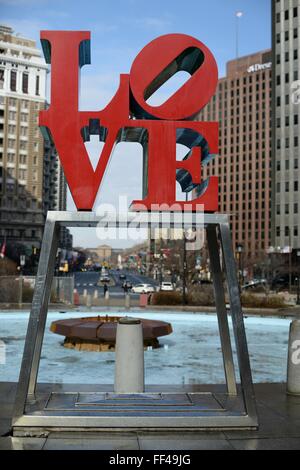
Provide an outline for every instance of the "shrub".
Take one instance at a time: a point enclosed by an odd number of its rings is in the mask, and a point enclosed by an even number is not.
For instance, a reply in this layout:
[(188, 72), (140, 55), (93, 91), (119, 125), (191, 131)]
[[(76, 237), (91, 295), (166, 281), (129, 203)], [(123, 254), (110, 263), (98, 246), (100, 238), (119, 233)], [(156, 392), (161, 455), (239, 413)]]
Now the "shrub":
[(19, 301), (19, 279), (14, 276), (2, 276), (4, 277), (0, 277), (0, 302), (7, 303), (14, 303)]
[[(20, 281), (18, 276), (0, 276), (0, 303), (13, 303), (17, 304), (20, 300)], [(31, 303), (33, 296), (33, 288), (27, 283), (23, 279), (22, 292), (22, 303)], [(53, 290), (51, 293), (50, 302), (55, 302), (57, 301), (55, 292)]]
[(9, 259), (5, 257), (4, 259), (0, 258), (0, 275), (12, 275), (17, 274), (17, 268), (16, 263)]
[[(210, 285), (204, 285), (202, 286), (194, 286), (188, 288), (187, 301), (187, 305), (202, 306), (208, 306), (215, 305), (214, 298), (213, 287)], [(183, 300), (182, 296), (182, 292), (167, 292), (161, 291), (155, 293), (151, 295), (151, 305), (181, 305)]]
[(214, 294), (213, 286), (212, 285), (208, 285), (204, 285), (194, 286), (190, 288), (189, 287), (188, 296), (188, 304), (198, 306), (196, 305), (203, 306), (211, 306), (215, 305)]
[(178, 305), (182, 304), (182, 294), (179, 292), (173, 292), (162, 291), (154, 293), (151, 296), (151, 304), (154, 305)]
[(32, 302), (33, 292), (33, 288), (23, 283), (22, 298), (22, 302), (26, 303), (30, 303)]
[(282, 308), (286, 306), (285, 301), (283, 297), (272, 295), (274, 296), (258, 296), (251, 294), (247, 294), (243, 293), (241, 298), (242, 304), (245, 307), (262, 308)]

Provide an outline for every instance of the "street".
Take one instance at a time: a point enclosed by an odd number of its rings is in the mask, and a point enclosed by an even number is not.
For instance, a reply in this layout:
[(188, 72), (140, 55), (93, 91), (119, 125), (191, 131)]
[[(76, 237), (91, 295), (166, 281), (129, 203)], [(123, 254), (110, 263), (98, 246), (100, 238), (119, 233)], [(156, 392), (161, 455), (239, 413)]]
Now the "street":
[[(111, 269), (109, 272), (109, 276), (111, 279), (110, 285), (108, 284), (110, 296), (113, 297), (117, 297), (124, 296), (124, 292), (122, 286), (125, 279), (119, 279), (120, 274), (124, 274), (126, 276), (126, 280), (135, 285), (141, 283), (147, 283), (157, 287), (157, 282), (151, 278), (132, 271), (127, 270), (123, 270), (119, 271), (115, 269)], [(87, 290), (88, 294), (93, 294), (95, 290), (98, 290), (98, 295), (99, 297), (104, 295), (103, 286), (98, 284), (101, 274), (100, 272), (92, 271), (85, 272), (74, 272), (74, 285), (80, 295), (82, 295), (85, 289)], [(132, 296), (137, 297), (140, 295), (138, 294), (131, 293)]]

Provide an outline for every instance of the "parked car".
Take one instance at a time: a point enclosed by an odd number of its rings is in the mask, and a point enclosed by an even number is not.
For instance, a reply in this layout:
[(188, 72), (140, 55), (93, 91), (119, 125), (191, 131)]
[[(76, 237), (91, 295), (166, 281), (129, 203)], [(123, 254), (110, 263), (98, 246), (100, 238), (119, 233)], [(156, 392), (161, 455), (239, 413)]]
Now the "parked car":
[(242, 288), (243, 289), (250, 289), (258, 287), (265, 287), (267, 284), (267, 280), (265, 279), (253, 279), (243, 285)]
[(155, 288), (150, 284), (142, 283), (143, 284), (138, 284), (132, 287), (132, 292), (135, 293), (153, 293), (155, 292)]
[(120, 274), (119, 275), (119, 279), (121, 280), (125, 280), (126, 279), (126, 275), (122, 273)]
[(170, 282), (162, 282), (160, 286), (160, 290), (163, 291), (173, 291), (174, 289), (173, 284)]
[[(285, 288), (287, 289), (289, 287), (290, 277), (289, 273), (280, 273), (274, 277), (271, 284), (271, 288), (272, 290), (276, 289)], [(291, 282), (292, 286), (297, 284), (298, 274), (293, 272), (292, 271), (291, 278)]]
[(108, 275), (104, 275), (100, 277), (100, 282), (103, 283), (109, 283), (110, 281), (110, 277)]

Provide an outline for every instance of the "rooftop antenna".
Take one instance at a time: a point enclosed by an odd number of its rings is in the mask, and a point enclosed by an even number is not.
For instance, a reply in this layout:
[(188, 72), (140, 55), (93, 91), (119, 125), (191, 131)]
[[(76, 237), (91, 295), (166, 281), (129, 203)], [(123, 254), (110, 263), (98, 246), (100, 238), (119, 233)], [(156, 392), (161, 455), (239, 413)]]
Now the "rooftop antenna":
[(240, 58), (239, 57), (239, 18), (240, 18), (243, 16), (243, 12), (241, 11), (236, 11), (235, 15), (236, 17), (236, 59)]

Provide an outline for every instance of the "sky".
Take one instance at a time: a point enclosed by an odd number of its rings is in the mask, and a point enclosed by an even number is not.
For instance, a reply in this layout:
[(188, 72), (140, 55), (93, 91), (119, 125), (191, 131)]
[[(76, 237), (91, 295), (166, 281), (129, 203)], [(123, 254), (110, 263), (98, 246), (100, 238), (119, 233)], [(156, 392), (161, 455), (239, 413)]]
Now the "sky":
[[(39, 38), (40, 30), (91, 30), (91, 64), (81, 69), (80, 110), (93, 110), (102, 109), (114, 95), (118, 86), (120, 73), (128, 73), (137, 54), (151, 40), (161, 35), (171, 33), (184, 33), (195, 37), (207, 45), (215, 56), (218, 65), (220, 78), (226, 74), (226, 61), (236, 58), (236, 11), (242, 11), (243, 15), (239, 20), (239, 57), (271, 47), (271, 0), (135, 0), (34, 0), (0, 0), (0, 22), (12, 27), (17, 34), (36, 40), (40, 46)], [(95, 208), (101, 202), (118, 204), (118, 195), (127, 196), (129, 205), (132, 199), (139, 199), (141, 195), (142, 154), (138, 144), (123, 144), (117, 145), (112, 157), (103, 183), (97, 197)], [(133, 244), (133, 240), (100, 240), (94, 230), (90, 229), (72, 229), (75, 246), (93, 247), (107, 242), (114, 247), (125, 247)], [(94, 166), (98, 160), (101, 145), (94, 138), (86, 146)], [(76, 210), (70, 195), (68, 193), (68, 210)], [(163, 95), (156, 98), (162, 100)]]

